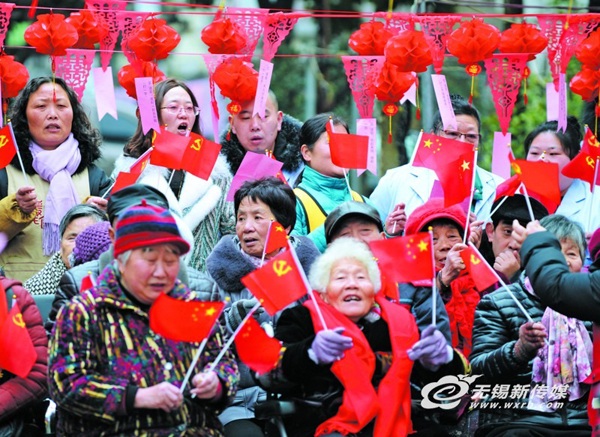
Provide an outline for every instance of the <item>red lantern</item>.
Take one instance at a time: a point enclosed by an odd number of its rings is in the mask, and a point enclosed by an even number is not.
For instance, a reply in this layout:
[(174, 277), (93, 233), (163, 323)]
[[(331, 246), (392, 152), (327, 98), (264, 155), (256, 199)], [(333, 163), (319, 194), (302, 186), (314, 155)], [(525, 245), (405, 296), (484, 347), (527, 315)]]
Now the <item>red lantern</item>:
[(360, 29), (352, 33), (349, 39), (349, 47), (359, 55), (364, 56), (383, 56), (385, 47), (388, 41), (393, 35), (388, 29), (386, 29), (383, 22), (373, 21), (360, 24)]
[(385, 51), (386, 60), (397, 67), (400, 71), (409, 72), (413, 71), (417, 73), (426, 71), (427, 67), (433, 63), (429, 45), (427, 42), (423, 33), (415, 30), (406, 30), (400, 32), (389, 40), (386, 46)]
[(137, 100), (137, 97), (135, 85), (135, 77), (153, 77), (153, 83), (156, 83), (166, 79), (165, 74), (156, 67), (156, 64), (150, 62), (138, 61), (122, 67), (118, 74), (118, 82), (126, 91), (129, 96)]
[(2, 91), (2, 99), (6, 99), (16, 97), (25, 86), (29, 79), (29, 75), (28, 71), (24, 65), (14, 60), (14, 56), (4, 55), (4, 54), (0, 56), (0, 78), (2, 86), (1, 93)]
[(74, 47), (84, 49), (95, 49), (95, 44), (99, 43), (99, 24), (94, 15), (90, 10), (82, 10), (78, 12), (71, 13), (69, 17), (65, 21), (76, 28), (78, 35), (78, 40)]
[(201, 39), (208, 47), (208, 51), (213, 54), (234, 54), (243, 48), (246, 44), (243, 31), (238, 24), (232, 21), (228, 18), (221, 18), (215, 20), (209, 25), (204, 28), (201, 33)]
[(234, 102), (238, 102), (242, 103), (250, 101), (255, 98), (258, 82), (258, 72), (253, 69), (251, 65), (237, 58), (231, 58), (218, 65), (213, 74), (213, 80), (220, 89), (223, 96), (230, 99)]
[(575, 52), (576, 58), (589, 68), (596, 70), (600, 68), (600, 29), (591, 33), (577, 48)]
[(530, 60), (534, 59), (536, 54), (540, 53), (548, 46), (548, 40), (536, 26), (525, 22), (521, 23), (512, 24), (510, 28), (502, 32), (498, 48), (501, 53), (531, 53)]
[(178, 33), (171, 27), (167, 25), (165, 20), (153, 18), (144, 22), (135, 34), (130, 36), (129, 42), (129, 46), (137, 56), (141, 60), (149, 62), (166, 58), (171, 50), (173, 50), (179, 43), (181, 39)]
[(570, 84), (571, 91), (581, 96), (583, 100), (590, 100), (598, 96), (598, 89), (600, 85), (600, 72), (589, 68), (584, 65), (583, 69), (571, 79)]
[(77, 29), (66, 21), (63, 15), (50, 13), (52, 14), (44, 14), (37, 16), (37, 21), (30, 25), (25, 31), (24, 38), (28, 44), (36, 48), (36, 52), (52, 56), (62, 56), (66, 55), (66, 50), (74, 45), (78, 40), (78, 36)]

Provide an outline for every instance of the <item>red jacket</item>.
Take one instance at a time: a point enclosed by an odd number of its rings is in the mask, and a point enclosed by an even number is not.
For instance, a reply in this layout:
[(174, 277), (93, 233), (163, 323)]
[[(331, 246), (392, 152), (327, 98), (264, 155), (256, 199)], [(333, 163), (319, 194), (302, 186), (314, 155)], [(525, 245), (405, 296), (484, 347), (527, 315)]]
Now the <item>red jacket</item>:
[[(0, 380), (0, 402), (0, 423), (1, 423), (28, 406), (44, 399), (48, 396), (47, 369), (48, 350), (47, 346), (48, 340), (43, 325), (42, 318), (33, 298), (22, 286), (21, 282), (0, 276), (1, 283), (10, 296), (10, 292), (15, 296), (38, 357), (28, 377), (24, 379), (2, 371), (5, 375)], [(0, 295), (0, 299), (5, 299), (5, 295)]]

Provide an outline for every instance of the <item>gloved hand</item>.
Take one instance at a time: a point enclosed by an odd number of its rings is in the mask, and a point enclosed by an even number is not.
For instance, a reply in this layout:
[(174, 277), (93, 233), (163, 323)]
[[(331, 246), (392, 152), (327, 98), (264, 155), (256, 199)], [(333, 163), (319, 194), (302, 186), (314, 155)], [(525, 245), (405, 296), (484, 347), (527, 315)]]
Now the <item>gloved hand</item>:
[[(236, 330), (248, 313), (258, 302), (256, 298), (250, 299), (242, 299), (237, 301), (233, 303), (230, 310), (228, 314), (228, 320), (230, 328), (234, 331)], [(264, 312), (264, 308), (260, 307), (254, 312), (253, 317), (257, 318), (256, 317)]]
[(322, 330), (317, 333), (308, 352), (310, 358), (318, 364), (329, 364), (341, 358), (345, 350), (350, 349), (353, 345), (352, 338), (342, 335), (345, 328), (339, 327), (332, 330)]
[(515, 345), (515, 356), (518, 361), (523, 362), (527, 362), (533, 359), (537, 355), (538, 349), (542, 348), (545, 344), (545, 339), (547, 335), (544, 325), (539, 322), (531, 323), (533, 322), (527, 322), (520, 327), (519, 332), (519, 339)]
[(441, 365), (445, 364), (449, 361), (448, 344), (443, 334), (439, 331), (435, 325), (429, 325), (423, 332), (419, 341), (413, 345), (411, 349), (407, 351), (409, 358), (414, 361), (419, 360), (422, 365), (429, 370), (436, 371)]

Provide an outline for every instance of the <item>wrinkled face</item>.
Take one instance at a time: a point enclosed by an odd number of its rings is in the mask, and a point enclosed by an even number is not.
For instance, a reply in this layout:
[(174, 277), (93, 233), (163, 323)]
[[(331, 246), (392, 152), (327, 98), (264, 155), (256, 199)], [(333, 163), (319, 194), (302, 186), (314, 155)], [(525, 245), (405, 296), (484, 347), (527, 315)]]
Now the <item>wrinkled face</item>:
[(516, 256), (520, 262), (520, 257), (518, 252), (519, 246), (515, 239), (513, 238), (512, 233), (513, 228), (512, 223), (501, 220), (494, 230), (493, 223), (489, 222), (486, 225), (486, 233), (491, 244), (494, 255), (494, 257), (498, 257), (503, 252), (509, 251), (510, 252), (517, 251)]
[(560, 241), (561, 247), (561, 251), (565, 257), (565, 261), (566, 261), (571, 273), (576, 273), (580, 272), (583, 266), (583, 261), (581, 258), (580, 252), (578, 247), (571, 239), (565, 239)]
[(256, 153), (264, 153), (266, 149), (273, 150), (278, 133), (281, 129), (283, 117), (282, 111), (277, 111), (270, 97), (267, 101), (264, 120), (257, 114), (252, 118), (252, 114), (254, 106), (254, 101), (247, 102), (242, 108), (241, 113), (232, 116), (232, 131), (237, 137), (245, 150)]
[[(308, 166), (309, 166), (314, 170), (326, 176), (340, 178), (344, 176), (343, 169), (337, 166), (332, 163), (328, 136), (327, 132), (323, 132), (315, 143), (311, 152), (306, 145), (302, 145), (302, 154)], [(347, 134), (348, 132), (344, 126), (338, 124), (333, 126), (333, 132), (338, 133)]]
[(180, 257), (180, 251), (176, 245), (165, 243), (141, 248), (133, 249), (130, 256), (125, 264), (118, 260), (119, 269), (122, 273), (121, 278), (122, 283), (131, 294), (142, 303), (150, 305), (157, 299), (162, 292), (169, 292), (174, 286), (179, 269)]
[(248, 197), (241, 200), (238, 210), (236, 226), (236, 232), (241, 244), (242, 250), (249, 255), (260, 258), (264, 249), (270, 223), (275, 217), (269, 206), (259, 200), (255, 201)]
[(433, 235), (434, 253), (436, 264), (436, 268), (439, 269), (443, 268), (445, 264), (447, 255), (451, 248), (458, 243), (462, 243), (462, 239), (459, 232), (458, 227), (449, 224), (447, 225), (437, 225), (433, 226)]
[(193, 127), (196, 117), (196, 109), (189, 94), (183, 88), (178, 86), (171, 89), (165, 94), (160, 111), (160, 120), (162, 125), (166, 125), (166, 130), (172, 133), (186, 136)]
[(366, 267), (356, 260), (348, 258), (344, 258), (339, 260), (333, 264), (330, 275), (330, 279), (324, 294), (322, 296), (325, 302), (329, 304), (354, 322), (356, 322), (369, 313), (373, 305), (374, 301), (375, 293), (373, 284), (370, 279)]
[(567, 177), (562, 174), (562, 170), (565, 165), (570, 162), (570, 158), (565, 152), (561, 143), (557, 136), (550, 132), (542, 132), (533, 139), (527, 157), (527, 161), (535, 161), (542, 160), (546, 162), (554, 163), (558, 164), (559, 170), (559, 185), (561, 193), (564, 193), (570, 186), (572, 182), (572, 179)]
[(476, 119), (470, 115), (460, 114), (461, 115), (456, 115), (457, 129), (449, 128), (445, 130), (442, 128), (436, 134), (442, 137), (449, 138), (464, 142), (467, 142), (476, 146), (478, 145), (480, 140), (479, 135), (479, 126)]
[[(66, 91), (59, 85), (54, 86), (52, 83), (43, 83), (35, 92), (31, 94), (27, 104), (26, 113), (30, 133), (33, 141), (45, 150), (54, 150), (65, 141), (71, 132), (73, 119), (73, 110)], [(56, 101), (54, 101), (54, 91), (56, 95)]]
[(67, 268), (71, 268), (68, 258), (75, 246), (76, 237), (86, 228), (91, 225), (97, 222), (91, 217), (79, 217), (69, 223), (64, 232), (61, 238), (60, 256)]
[(381, 240), (385, 238), (384, 233), (379, 231), (378, 227), (373, 221), (365, 220), (355, 217), (351, 217), (339, 225), (338, 224), (338, 229), (332, 239), (333, 240), (342, 237), (352, 237), (368, 244), (371, 241)]

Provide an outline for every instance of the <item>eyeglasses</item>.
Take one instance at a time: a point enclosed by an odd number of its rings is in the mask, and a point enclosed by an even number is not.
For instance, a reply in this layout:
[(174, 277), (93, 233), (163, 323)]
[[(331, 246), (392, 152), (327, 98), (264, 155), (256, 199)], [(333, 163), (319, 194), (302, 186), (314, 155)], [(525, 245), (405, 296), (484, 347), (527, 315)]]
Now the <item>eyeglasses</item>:
[(170, 106), (161, 107), (161, 109), (166, 109), (169, 113), (174, 114), (179, 114), (182, 109), (183, 109), (187, 116), (197, 116), (200, 112), (200, 111), (198, 107), (190, 106), (185, 106), (185, 107), (177, 105), (168, 105)]
[(479, 142), (481, 139), (481, 135), (479, 134), (467, 134), (456, 131), (446, 130), (442, 130), (442, 131), (447, 138), (455, 140), (459, 140), (462, 137), (464, 137), (465, 141), (469, 143), (475, 144)]

